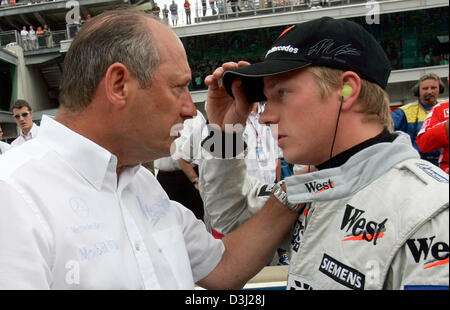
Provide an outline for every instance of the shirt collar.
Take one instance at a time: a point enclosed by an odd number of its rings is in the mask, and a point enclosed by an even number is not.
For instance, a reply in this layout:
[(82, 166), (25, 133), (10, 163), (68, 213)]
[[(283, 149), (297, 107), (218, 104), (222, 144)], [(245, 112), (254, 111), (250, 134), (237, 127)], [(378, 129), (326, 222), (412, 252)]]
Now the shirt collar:
[(36, 137), (38, 129), (38, 126), (34, 123), (32, 123), (32, 126), (30, 130), (27, 135), (24, 134), (22, 130), (21, 131), (21, 136), (26, 139), (31, 139)]
[[(116, 176), (117, 157), (108, 151), (95, 143), (58, 122), (48, 116), (43, 115), (39, 134), (37, 138), (47, 145), (57, 153), (73, 168), (84, 178), (98, 190), (101, 189), (107, 175), (112, 176)], [(116, 182), (117, 177), (111, 177)]]
[[(418, 101), (420, 106), (427, 111), (430, 111), (434, 105), (432, 106), (425, 105), (419, 97)], [(437, 100), (435, 104), (439, 103), (438, 102)]]

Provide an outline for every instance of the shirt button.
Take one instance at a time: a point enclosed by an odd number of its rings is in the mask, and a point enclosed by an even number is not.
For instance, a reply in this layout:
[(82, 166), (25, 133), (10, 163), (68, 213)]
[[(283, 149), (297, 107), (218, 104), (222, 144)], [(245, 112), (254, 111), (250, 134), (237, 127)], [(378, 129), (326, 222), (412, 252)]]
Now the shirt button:
[(139, 243), (135, 243), (135, 249), (138, 251), (140, 251), (140, 247)]

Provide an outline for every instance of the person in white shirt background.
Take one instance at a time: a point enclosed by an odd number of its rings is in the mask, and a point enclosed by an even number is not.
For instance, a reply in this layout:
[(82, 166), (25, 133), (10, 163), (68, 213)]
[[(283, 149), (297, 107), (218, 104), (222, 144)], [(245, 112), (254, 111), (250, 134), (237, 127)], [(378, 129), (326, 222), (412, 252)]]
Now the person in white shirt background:
[(196, 110), (188, 89), (192, 76), (183, 45), (175, 33), (152, 15), (133, 9), (123, 9), (105, 12), (93, 18), (81, 28), (66, 54), (60, 88), (61, 105), (54, 119), (43, 115), (39, 135), (30, 141), (5, 153), (0, 160), (0, 289), (193, 289), (195, 283), (207, 289), (239, 289), (264, 266), (276, 247), (292, 227), (299, 214), (275, 197), (269, 198), (265, 206), (241, 227), (219, 240), (207, 232), (204, 223), (196, 219), (192, 212), (178, 203), (169, 199), (151, 172), (140, 165), (170, 154), (170, 148), (176, 137), (170, 129), (195, 115)]
[(246, 122), (246, 126), (244, 130), (244, 139), (246, 140), (248, 147), (248, 153), (246, 157), (247, 174), (258, 179), (265, 184), (271, 184), (280, 181), (281, 175), (281, 162), (282, 152), (272, 134), (271, 127), (259, 123), (259, 117), (264, 111), (264, 103), (254, 103), (252, 109)]
[(201, 133), (206, 121), (202, 113), (197, 109), (197, 115), (193, 118), (185, 120), (183, 124), (183, 130), (180, 131), (179, 136), (174, 142), (171, 152), (171, 156), (160, 158), (154, 161), (155, 175), (157, 179), (171, 200), (177, 201), (187, 208), (191, 210), (198, 219), (203, 220), (204, 215), (203, 202), (199, 192), (198, 165), (199, 165), (202, 134)]
[(1, 125), (0, 127), (0, 155), (1, 155), (7, 151), (7, 150), (11, 148), (11, 146), (7, 143), (2, 141), (3, 137), (3, 131)]
[(11, 144), (12, 147), (16, 147), (37, 136), (39, 130), (39, 126), (34, 123), (32, 119), (34, 113), (29, 103), (25, 100), (19, 99), (13, 104), (12, 109), (14, 119), (17, 125), (20, 129), (20, 134)]

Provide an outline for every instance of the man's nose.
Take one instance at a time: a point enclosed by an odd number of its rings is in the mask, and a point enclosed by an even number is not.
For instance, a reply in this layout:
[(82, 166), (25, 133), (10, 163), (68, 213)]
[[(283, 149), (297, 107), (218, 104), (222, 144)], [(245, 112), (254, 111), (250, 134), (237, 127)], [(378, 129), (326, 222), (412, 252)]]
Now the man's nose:
[(183, 103), (182, 107), (181, 112), (182, 117), (186, 119), (195, 117), (197, 114), (197, 109), (195, 105), (189, 92), (188, 90), (187, 94), (186, 99)]
[(277, 124), (279, 122), (279, 118), (277, 114), (275, 112), (273, 108), (272, 104), (266, 103), (264, 111), (260, 116), (259, 121), (259, 123), (267, 125), (273, 124)]

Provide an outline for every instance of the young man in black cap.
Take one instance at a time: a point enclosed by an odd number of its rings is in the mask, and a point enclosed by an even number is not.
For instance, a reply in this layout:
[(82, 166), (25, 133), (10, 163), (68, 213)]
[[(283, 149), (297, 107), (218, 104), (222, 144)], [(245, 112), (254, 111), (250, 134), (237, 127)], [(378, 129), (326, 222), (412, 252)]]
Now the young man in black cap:
[[(211, 215), (211, 225), (221, 234), (220, 227), (232, 230), (258, 211), (270, 193), (291, 209), (299, 211), (299, 216), (291, 237), (291, 262), (288, 279), (288, 289), (402, 289), (449, 288), (448, 251), (449, 247), (448, 176), (437, 167), (420, 159), (406, 135), (392, 130), (388, 96), (385, 91), (390, 71), (389, 61), (381, 47), (366, 30), (352, 22), (325, 17), (287, 28), (276, 40), (263, 62), (250, 65), (246, 62), (226, 63), (204, 80), (208, 86), (207, 113), (210, 124), (216, 124), (239, 143), (240, 132), (227, 133), (226, 124), (244, 124), (250, 109), (249, 103), (267, 100), (266, 108), (260, 119), (261, 123), (278, 126), (278, 142), (288, 162), (310, 166), (312, 172), (287, 178), (284, 185), (278, 184), (270, 188), (244, 175), (245, 163), (243, 159), (221, 160), (204, 160), (200, 170), (202, 195), (207, 213)], [(215, 157), (223, 157), (219, 147), (211, 147), (217, 141), (218, 132), (211, 129), (211, 134), (203, 144), (204, 148)], [(217, 176), (226, 174), (226, 179)]]

